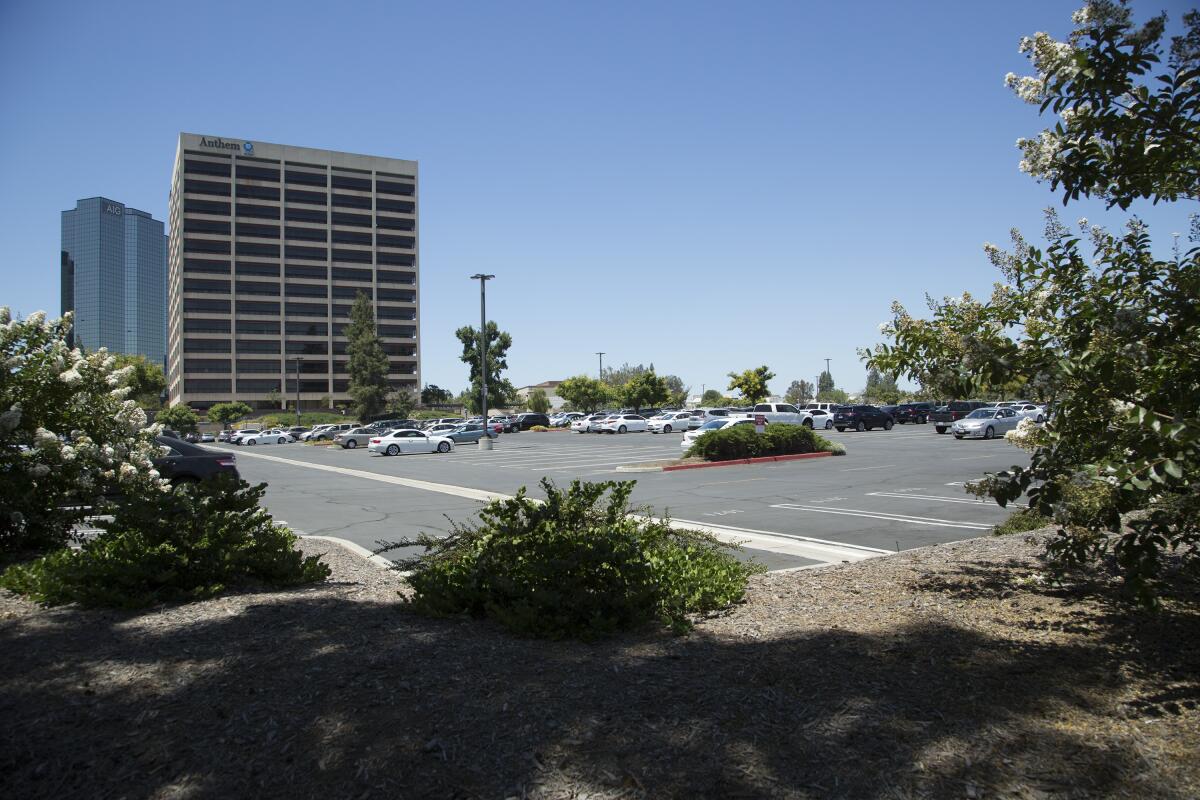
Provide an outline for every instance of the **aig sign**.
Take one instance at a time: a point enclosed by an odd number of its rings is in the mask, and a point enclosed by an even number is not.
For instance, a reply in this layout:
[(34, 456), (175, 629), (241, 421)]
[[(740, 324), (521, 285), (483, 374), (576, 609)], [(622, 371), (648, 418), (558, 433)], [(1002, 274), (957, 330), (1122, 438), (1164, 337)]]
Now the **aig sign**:
[(121, 216), (123, 212), (121, 206), (111, 203), (104, 203), (103, 212), (114, 215)]

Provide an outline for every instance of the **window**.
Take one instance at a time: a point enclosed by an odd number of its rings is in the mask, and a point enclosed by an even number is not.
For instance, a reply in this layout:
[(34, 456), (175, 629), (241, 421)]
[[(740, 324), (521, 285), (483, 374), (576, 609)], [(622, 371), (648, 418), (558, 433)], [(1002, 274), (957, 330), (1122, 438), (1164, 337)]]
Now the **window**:
[(237, 276), (265, 276), (278, 277), (279, 273), (279, 267), (278, 263), (266, 263), (237, 261)]
[(384, 265), (406, 266), (411, 267), (415, 265), (415, 257), (410, 254), (401, 254), (385, 252), (377, 252), (377, 263)]
[(228, 197), (230, 194), (230, 184), (194, 179), (185, 179), (184, 184), (184, 192), (187, 193), (218, 196)]
[[(328, 382), (325, 380), (300, 380), (300, 391), (307, 393), (321, 393), (323, 394), (328, 392)], [(296, 383), (294, 378), (287, 381), (287, 391), (293, 394), (296, 390)]]
[(185, 258), (184, 263), (184, 273), (205, 273), (228, 274), (230, 271), (230, 262), (195, 258)]
[(371, 192), (371, 182), (369, 178), (363, 178), (351, 177), (339, 174), (335, 172), (331, 176), (331, 185), (335, 188), (347, 189)]
[(286, 352), (293, 355), (327, 355), (328, 346), (327, 342), (321, 341), (315, 342), (287, 341)]
[(328, 268), (324, 266), (315, 266), (288, 264), (285, 268), (286, 277), (291, 278), (308, 278), (326, 280), (328, 275)]
[(372, 287), (334, 286), (332, 289), (332, 296), (336, 299), (348, 299), (352, 300), (356, 299), (360, 293), (367, 295), (369, 299), (372, 294)]
[(285, 230), (285, 237), (290, 240), (315, 241), (324, 243), (327, 239), (327, 234), (325, 229), (317, 229), (291, 226), (287, 226)]
[(183, 305), (184, 312), (230, 313), (230, 300), (184, 298)]
[(410, 201), (403, 201), (380, 197), (376, 198), (376, 209), (380, 211), (387, 211), (403, 213), (415, 213), (415, 204)]
[(328, 370), (328, 362), (324, 359), (319, 360), (313, 359), (292, 359), (291, 367), (294, 374), (296, 360), (300, 360), (300, 370), (301, 374), (325, 374)]
[(244, 281), (239, 279), (236, 283), (236, 289), (238, 294), (270, 296), (278, 296), (280, 292), (278, 283), (272, 283), (248, 281)]
[(288, 283), (285, 287), (285, 295), (289, 297), (309, 297), (326, 298), (328, 295), (328, 288), (325, 284), (320, 285), (308, 284), (298, 284)]
[(237, 236), (252, 236), (256, 237), (277, 239), (279, 236), (279, 226), (275, 225), (255, 224), (251, 223), (239, 222), (237, 228)]
[[(347, 343), (343, 341), (335, 341), (333, 344), (333, 353), (336, 355), (345, 355), (347, 352)], [(340, 335), (345, 327), (346, 323), (334, 323), (334, 328), (335, 334)], [(336, 371), (345, 372), (345, 362), (341, 362), (341, 369)]]
[(228, 379), (185, 379), (184, 384), (184, 391), (189, 393), (196, 392), (216, 392), (229, 393), (231, 390), (231, 381)]
[(367, 215), (335, 211), (332, 214), (332, 222), (336, 225), (367, 227), (371, 227), (371, 217)]
[(224, 241), (208, 240), (185, 238), (184, 243), (184, 252), (230, 254), (230, 241)]
[(327, 176), (323, 173), (306, 172), (298, 170), (288, 169), (285, 175), (285, 182), (291, 184), (295, 184), (324, 187), (327, 185)]
[(230, 333), (230, 320), (203, 319), (185, 318), (183, 321), (183, 329), (185, 333)]
[(332, 276), (335, 281), (345, 280), (354, 281), (361, 281), (372, 282), (372, 272), (369, 270), (333, 266), (332, 269)]
[(406, 272), (402, 272), (387, 270), (379, 270), (376, 272), (379, 283), (390, 283), (415, 284), (415, 274)]
[(414, 184), (397, 182), (393, 181), (376, 180), (376, 192), (397, 195), (413, 196), (415, 188)]
[(371, 251), (352, 250), (343, 248), (333, 248), (333, 261), (339, 261), (357, 263), (371, 263), (372, 257)]
[(328, 327), (326, 323), (322, 322), (296, 321), (288, 321), (286, 324), (286, 331), (288, 335), (307, 336), (326, 336), (328, 331)]
[(183, 209), (185, 213), (197, 213), (227, 216), (230, 214), (231, 204), (227, 202), (193, 199), (184, 199)]
[(238, 203), (236, 211), (238, 217), (279, 220), (279, 208), (272, 206), (265, 206), (247, 203)]
[(318, 192), (294, 189), (288, 188), (285, 192), (285, 199), (288, 204), (295, 203), (303, 203), (319, 205), (328, 205), (328, 195), (324, 192)]
[(335, 304), (332, 310), (333, 317), (346, 318), (350, 318), (351, 306), (347, 305), (341, 305)]
[(415, 356), (415, 348), (410, 345), (406, 345), (395, 343), (384, 342), (382, 345), (384, 352), (390, 356)]
[(280, 191), (278, 187), (256, 186), (244, 185), (239, 183), (236, 188), (236, 198), (248, 198), (278, 201), (280, 198)]
[(280, 308), (280, 304), (275, 302), (238, 300), (236, 306), (238, 314), (267, 314), (278, 315)]
[(185, 278), (183, 282), (183, 288), (185, 292), (229, 294), (230, 280), (201, 279)]
[(406, 302), (415, 302), (415, 292), (408, 290), (381, 288), (377, 290), (377, 298), (381, 300), (388, 300)]
[(188, 358), (184, 360), (184, 373), (215, 373), (224, 374), (230, 372), (231, 361), (228, 359), (194, 359)]
[(400, 236), (384, 234), (380, 233), (377, 237), (378, 244), (393, 247), (407, 248), (410, 249), (414, 247), (416, 238), (408, 236)]
[(295, 245), (291, 244), (285, 244), (285, 254), (286, 258), (291, 259), (327, 260), (328, 252), (327, 248)]
[(372, 201), (370, 197), (357, 196), (333, 193), (333, 206), (353, 208), (368, 209), (372, 209)]
[(239, 340), (236, 342), (238, 354), (247, 353), (280, 354), (280, 345), (278, 341), (253, 340)]
[(271, 373), (278, 374), (281, 370), (281, 361), (275, 360), (237, 359), (237, 371), (240, 373)]
[(184, 224), (184, 231), (191, 233), (203, 233), (229, 235), (231, 227), (230, 222), (222, 220), (192, 219), (185, 219)]
[(403, 338), (413, 338), (415, 334), (415, 327), (411, 326), (389, 325), (380, 324), (378, 328), (379, 335), (386, 335), (395, 336)]
[(411, 309), (396, 308), (388, 307), (379, 307), (376, 311), (376, 315), (378, 319), (386, 319), (415, 320), (416, 316), (415, 311)]
[(333, 230), (331, 235), (333, 243), (356, 244), (371, 246), (372, 242), (372, 235), (368, 233), (351, 231)]
[(279, 182), (280, 174), (280, 170), (264, 167), (254, 166), (239, 160), (237, 171), (238, 180), (245, 179)]
[(778, 407), (780, 411), (790, 413), (799, 413), (797, 408), (791, 405), (787, 404), (782, 404)]
[(184, 338), (184, 353), (230, 353), (230, 343), (228, 339), (192, 339)]
[(377, 228), (410, 231), (415, 230), (415, 224), (414, 220), (402, 218), (396, 218), (376, 216), (376, 224)]
[(288, 221), (294, 221), (311, 222), (323, 224), (327, 223), (328, 212), (323, 209), (318, 209), (298, 208), (289, 206), (285, 210), (285, 219)]
[(273, 244), (254, 242), (237, 242), (236, 247), (236, 255), (243, 255), (260, 256), (267, 257), (278, 258), (280, 254), (280, 248), (278, 244)]
[(218, 163), (203, 161), (195, 159), (185, 159), (185, 174), (190, 174), (229, 177), (231, 173), (231, 166), (229, 162), (222, 162)]
[(262, 393), (278, 392), (281, 387), (281, 383), (277, 378), (271, 379), (237, 379), (237, 392)]
[(262, 320), (238, 320), (237, 325), (237, 333), (242, 334), (275, 335), (279, 335), (280, 331), (280, 324), (278, 321)]
[(327, 316), (327, 307), (321, 304), (286, 302), (285, 307), (285, 314), (289, 316), (314, 316), (323, 318)]
[(393, 361), (389, 363), (389, 374), (415, 374), (416, 369), (415, 365), (410, 362), (401, 362)]
[(344, 393), (348, 391), (349, 385), (349, 380), (333, 380), (333, 393)]

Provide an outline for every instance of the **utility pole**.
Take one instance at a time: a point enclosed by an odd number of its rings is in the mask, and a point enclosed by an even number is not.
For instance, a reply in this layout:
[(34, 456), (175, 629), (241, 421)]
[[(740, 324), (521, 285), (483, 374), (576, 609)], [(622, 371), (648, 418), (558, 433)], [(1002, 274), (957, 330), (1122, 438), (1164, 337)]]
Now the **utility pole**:
[(604, 352), (598, 352), (596, 353), (599, 357), (599, 376), (600, 380), (603, 380), (603, 358)]
[(481, 406), (484, 434), (478, 441), (479, 450), (492, 450), (492, 443), (488, 418), (487, 387), (486, 354), (487, 350), (486, 323), (486, 281), (495, 277), (494, 275), (478, 273), (470, 277), (480, 281), (481, 295), (480, 359), (481, 365), (480, 377), (481, 381)]
[(295, 358), (296, 404), (296, 424), (298, 428), (301, 424), (300, 399), (300, 364), (301, 360), (300, 356)]

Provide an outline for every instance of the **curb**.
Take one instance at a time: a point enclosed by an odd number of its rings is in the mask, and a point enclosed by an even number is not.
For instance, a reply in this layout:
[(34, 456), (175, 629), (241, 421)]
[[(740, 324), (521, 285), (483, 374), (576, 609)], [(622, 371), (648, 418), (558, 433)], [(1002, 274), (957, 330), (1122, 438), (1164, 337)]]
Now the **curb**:
[[(361, 557), (380, 569), (393, 570), (395, 566), (394, 562), (374, 553), (358, 544), (343, 538), (332, 536), (307, 534), (288, 526), (297, 537), (309, 540), (319, 540), (332, 542)], [(287, 522), (277, 521), (281, 525), (287, 525)]]
[(798, 454), (741, 459), (695, 464), (686, 464), (662, 467), (661, 471), (665, 472), (752, 464), (801, 460), (826, 457), (830, 457), (834, 453), (826, 452), (818, 452), (814, 453)]

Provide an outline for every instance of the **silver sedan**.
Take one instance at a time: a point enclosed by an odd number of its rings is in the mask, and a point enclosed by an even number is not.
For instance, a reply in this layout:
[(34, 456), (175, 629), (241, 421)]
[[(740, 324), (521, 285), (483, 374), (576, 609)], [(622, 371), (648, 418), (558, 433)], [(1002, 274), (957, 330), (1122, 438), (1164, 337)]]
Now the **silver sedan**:
[(953, 423), (951, 431), (956, 439), (971, 438), (991, 439), (997, 436), (1003, 436), (1007, 431), (1015, 429), (1017, 425), (1023, 417), (1011, 408), (984, 407), (974, 410), (967, 416)]

